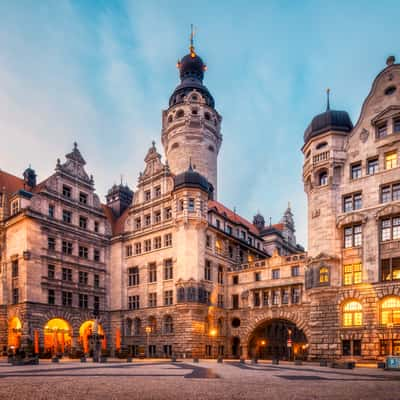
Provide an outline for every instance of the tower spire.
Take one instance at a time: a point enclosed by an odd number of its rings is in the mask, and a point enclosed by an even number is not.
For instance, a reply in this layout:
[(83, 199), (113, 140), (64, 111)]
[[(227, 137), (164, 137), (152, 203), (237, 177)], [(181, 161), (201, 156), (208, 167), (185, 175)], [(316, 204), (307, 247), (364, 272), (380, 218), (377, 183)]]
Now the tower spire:
[(327, 106), (326, 111), (329, 111), (330, 109), (330, 89), (328, 88), (326, 89), (327, 97)]
[(190, 52), (190, 54), (193, 59), (196, 55), (194, 45), (194, 40), (195, 30), (193, 24), (191, 24), (190, 42), (190, 48), (189, 46)]

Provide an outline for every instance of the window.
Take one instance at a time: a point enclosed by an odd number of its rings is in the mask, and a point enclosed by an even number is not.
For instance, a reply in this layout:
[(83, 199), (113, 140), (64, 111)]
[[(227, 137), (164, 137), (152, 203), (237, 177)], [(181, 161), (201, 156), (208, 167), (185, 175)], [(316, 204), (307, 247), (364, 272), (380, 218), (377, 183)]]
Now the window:
[[(171, 316), (168, 315), (164, 317), (163, 326), (163, 330), (165, 334), (169, 334), (173, 333), (173, 320)], [(171, 353), (171, 350), (167, 351), (167, 352), (164, 350), (165, 353)]]
[(381, 220), (381, 241), (395, 240), (400, 239), (400, 216), (395, 216), (397, 217), (393, 217)]
[(72, 242), (64, 241), (62, 241), (62, 253), (68, 255), (72, 255), (73, 251), (73, 246)]
[(184, 202), (181, 198), (181, 200), (179, 200), (178, 205), (178, 209), (179, 211), (183, 211), (184, 209)]
[(139, 277), (139, 268), (136, 266), (128, 269), (128, 286), (135, 286), (139, 285), (140, 282)]
[(149, 283), (152, 283), (157, 281), (157, 267), (156, 263), (151, 263), (148, 265), (149, 277)]
[(378, 172), (379, 170), (379, 159), (377, 158), (372, 159), (368, 160), (367, 165), (367, 171), (368, 175), (372, 175)]
[(93, 258), (95, 262), (100, 262), (100, 250), (98, 249), (94, 249), (93, 252)]
[(72, 281), (72, 269), (68, 268), (62, 268), (62, 280), (65, 281)]
[(94, 296), (93, 301), (93, 307), (95, 311), (99, 311), (100, 307), (100, 300), (99, 296)]
[(392, 152), (385, 154), (385, 169), (389, 169), (396, 168), (397, 166), (397, 153), (396, 151), (392, 151)]
[(279, 291), (277, 290), (273, 290), (272, 293), (272, 305), (279, 305)]
[(173, 279), (173, 264), (172, 259), (167, 259), (165, 260), (164, 261), (164, 280), (169, 280)]
[(328, 173), (324, 171), (319, 174), (319, 186), (324, 186), (328, 184)]
[(83, 271), (79, 271), (79, 284), (82, 285), (87, 285), (88, 283), (88, 273)]
[(272, 279), (279, 279), (280, 277), (280, 269), (273, 269), (272, 272)]
[(300, 303), (300, 288), (296, 287), (297, 288), (292, 288), (291, 295), (292, 296), (291, 299), (292, 304), (296, 304)]
[(48, 279), (52, 279), (51, 280), (55, 279), (55, 265), (49, 264), (48, 267), (47, 271), (47, 275)]
[(167, 221), (168, 220), (172, 218), (172, 211), (171, 207), (167, 207), (169, 208), (165, 208), (164, 213), (164, 217)]
[(155, 237), (153, 241), (154, 241), (154, 249), (160, 249), (161, 247), (161, 236), (157, 236), (159, 237)]
[(151, 251), (151, 241), (152, 240), (148, 239), (144, 241), (144, 251), (147, 252)]
[(62, 294), (62, 305), (65, 306), (72, 306), (72, 292), (67, 292), (63, 291)]
[(86, 294), (81, 294), (80, 292), (79, 297), (79, 308), (83, 309), (87, 309), (88, 307), (88, 295)]
[(151, 216), (152, 215), (148, 214), (144, 216), (145, 220), (145, 226), (150, 226), (151, 224)]
[(126, 257), (128, 257), (132, 256), (132, 245), (127, 245), (125, 248), (125, 253)]
[(48, 210), (48, 215), (50, 218), (54, 218), (54, 213), (55, 209), (54, 205), (50, 204), (49, 203)]
[(88, 248), (83, 246), (79, 246), (79, 257), (83, 258), (88, 259)]
[(254, 292), (253, 295), (253, 301), (254, 307), (260, 307), (261, 302), (260, 301), (260, 293), (258, 292)]
[(151, 307), (157, 307), (157, 293), (149, 293), (148, 298), (148, 306)]
[(345, 356), (352, 356), (350, 355), (357, 356), (361, 356), (361, 340), (342, 340), (342, 355)]
[(394, 120), (393, 127), (393, 132), (395, 133), (399, 133), (400, 131), (400, 119), (398, 118)]
[(150, 190), (146, 190), (144, 193), (145, 202), (146, 201), (150, 201), (151, 199), (151, 192)]
[(164, 236), (164, 246), (167, 247), (172, 246), (172, 235), (173, 234), (169, 233), (165, 235)]
[(381, 273), (382, 281), (385, 281), (400, 280), (400, 257), (392, 257), (394, 258), (390, 258), (381, 260)]
[(359, 163), (353, 164), (351, 167), (351, 179), (357, 179), (361, 177), (362, 175), (362, 166), (360, 161)]
[(100, 278), (98, 274), (94, 274), (94, 283), (93, 285), (95, 289), (98, 289), (100, 286)]
[(381, 202), (383, 203), (400, 200), (400, 183), (392, 183), (394, 184), (386, 185), (381, 187)]
[(48, 304), (50, 305), (54, 305), (55, 303), (55, 291), (52, 289), (48, 289)]
[(362, 226), (360, 225), (356, 225), (344, 228), (344, 248), (348, 248), (357, 247), (362, 245)]
[(299, 266), (292, 266), (291, 271), (291, 273), (292, 277), (296, 277), (299, 276)]
[(48, 250), (53, 251), (55, 251), (56, 246), (56, 242), (55, 238), (51, 237), (48, 237)]
[(18, 277), (19, 271), (19, 264), (18, 259), (13, 259), (11, 263), (11, 274), (12, 278), (14, 278)]
[(71, 224), (72, 218), (72, 214), (71, 212), (67, 210), (63, 210), (63, 222), (66, 223)]
[(266, 290), (264, 290), (263, 293), (263, 306), (268, 306), (269, 302), (269, 292)]
[(289, 302), (289, 290), (287, 289), (283, 289), (282, 292), (282, 304), (288, 304)]
[(82, 204), (87, 204), (88, 202), (88, 195), (86, 193), (82, 192), (80, 192), (79, 195), (79, 202)]
[(211, 237), (208, 233), (206, 236), (206, 246), (207, 248), (211, 248)]
[(94, 223), (94, 232), (98, 233), (99, 231), (99, 223), (100, 222), (96, 221)]
[(238, 285), (239, 283), (239, 277), (238, 275), (234, 275), (233, 277), (232, 275), (232, 281), (233, 285)]
[(361, 209), (362, 207), (362, 194), (360, 193), (357, 193), (349, 195), (343, 197), (343, 212), (349, 212), (355, 210)]
[(188, 211), (192, 212), (195, 211), (195, 202), (194, 198), (189, 198), (188, 203)]
[(12, 303), (15, 304), (19, 303), (19, 288), (13, 288), (12, 293)]
[(141, 253), (141, 244), (142, 243), (138, 242), (134, 244), (135, 250), (135, 255), (140, 255)]
[(261, 272), (256, 272), (255, 271), (254, 276), (255, 281), (261, 281)]
[(204, 293), (204, 303), (209, 305), (210, 303), (211, 305), (211, 292), (207, 290), (205, 290)]
[(14, 215), (18, 213), (19, 209), (19, 200), (16, 200), (12, 202), (11, 207), (11, 215)]
[(72, 191), (71, 187), (67, 186), (68, 185), (63, 185), (62, 192), (63, 196), (67, 198), (71, 198), (72, 192)]
[(380, 307), (381, 314), (380, 319), (382, 325), (392, 324), (396, 325), (400, 325), (400, 297), (388, 297), (383, 300)]
[(222, 265), (218, 265), (218, 278), (217, 276), (218, 282), (219, 284), (223, 284), (224, 282), (224, 270)]
[(159, 211), (155, 211), (154, 214), (154, 224), (158, 224), (161, 223), (161, 211), (157, 210)]
[(377, 126), (376, 135), (378, 139), (382, 138), (387, 136), (387, 124), (385, 123)]
[(167, 290), (165, 291), (164, 292), (164, 305), (167, 306), (168, 306), (173, 304), (173, 290)]
[[(140, 308), (140, 300), (139, 295), (135, 295), (131, 296), (128, 296), (128, 306), (129, 310), (135, 310)], [(137, 332), (136, 334), (138, 334)]]
[(329, 271), (328, 267), (320, 267), (319, 270), (319, 283), (321, 284), (325, 284), (329, 282)]
[(82, 229), (87, 229), (87, 221), (88, 221), (86, 217), (80, 216), (79, 219), (79, 227)]
[(156, 186), (154, 189), (154, 197), (157, 198), (161, 197), (161, 186)]
[(357, 301), (349, 301), (344, 304), (343, 309), (343, 327), (361, 326), (362, 324), (362, 308), (361, 304)]
[(343, 270), (343, 281), (344, 285), (347, 285), (358, 284), (362, 282), (362, 266), (361, 262), (356, 264), (352, 264), (344, 265)]
[(205, 261), (204, 275), (204, 279), (209, 281), (213, 280), (211, 278), (211, 262), (208, 260)]
[(128, 296), (128, 309), (130, 310), (134, 310), (139, 308), (139, 296), (137, 295), (133, 295), (135, 296)]
[(139, 217), (135, 219), (135, 229), (140, 229), (141, 227), (141, 218)]
[(234, 252), (233, 247), (229, 245), (228, 248), (228, 250), (229, 258), (232, 259), (234, 258)]
[(232, 308), (235, 309), (239, 309), (239, 295), (235, 294), (233, 295), (232, 296)]
[(222, 294), (218, 294), (218, 304), (217, 302), (218, 307), (223, 308), (224, 306), (224, 295)]

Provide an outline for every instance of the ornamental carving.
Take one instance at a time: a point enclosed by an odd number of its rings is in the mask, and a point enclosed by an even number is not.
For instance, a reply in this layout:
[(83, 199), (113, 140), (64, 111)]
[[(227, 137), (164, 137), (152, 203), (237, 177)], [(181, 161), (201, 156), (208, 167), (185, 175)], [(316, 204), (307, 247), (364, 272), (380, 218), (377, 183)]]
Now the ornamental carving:
[(385, 206), (379, 210), (378, 211), (376, 214), (376, 219), (379, 220), (380, 218), (394, 214), (399, 214), (400, 212), (400, 205), (398, 204), (393, 204)]
[(361, 142), (365, 143), (368, 139), (369, 135), (369, 131), (368, 130), (364, 128), (361, 132), (360, 134), (360, 138)]
[(364, 213), (350, 213), (352, 214), (345, 215), (337, 218), (337, 226), (338, 228), (342, 228), (343, 226), (361, 222), (361, 223), (365, 224), (367, 222), (368, 218)]
[(312, 217), (313, 219), (319, 217), (320, 215), (320, 209), (316, 209), (312, 211)]

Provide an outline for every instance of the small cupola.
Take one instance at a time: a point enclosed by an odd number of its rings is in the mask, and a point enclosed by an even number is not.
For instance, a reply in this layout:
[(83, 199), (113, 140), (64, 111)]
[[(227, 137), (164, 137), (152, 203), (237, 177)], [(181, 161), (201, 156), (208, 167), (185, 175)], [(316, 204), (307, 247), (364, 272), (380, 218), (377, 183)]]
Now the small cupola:
[(24, 172), (23, 175), (25, 188), (29, 188), (31, 189), (36, 186), (36, 178), (37, 176), (34, 170), (33, 170), (30, 165)]

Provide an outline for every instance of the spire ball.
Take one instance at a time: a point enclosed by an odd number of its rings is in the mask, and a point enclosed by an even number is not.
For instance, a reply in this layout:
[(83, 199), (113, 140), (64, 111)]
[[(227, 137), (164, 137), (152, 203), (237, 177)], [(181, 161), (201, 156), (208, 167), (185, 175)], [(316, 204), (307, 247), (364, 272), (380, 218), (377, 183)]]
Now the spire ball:
[(395, 60), (395, 56), (392, 55), (388, 57), (386, 61), (387, 66), (390, 66), (394, 64), (396, 59)]

